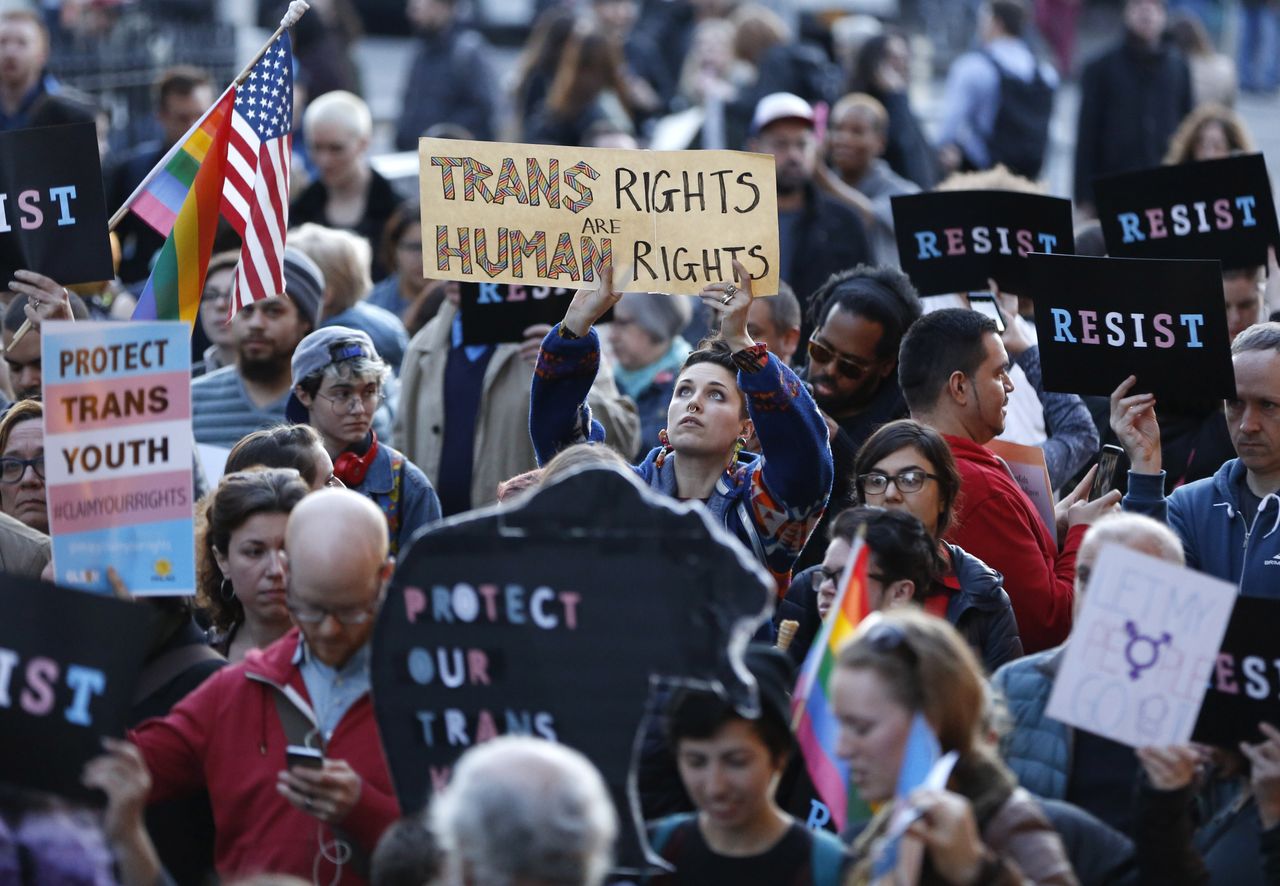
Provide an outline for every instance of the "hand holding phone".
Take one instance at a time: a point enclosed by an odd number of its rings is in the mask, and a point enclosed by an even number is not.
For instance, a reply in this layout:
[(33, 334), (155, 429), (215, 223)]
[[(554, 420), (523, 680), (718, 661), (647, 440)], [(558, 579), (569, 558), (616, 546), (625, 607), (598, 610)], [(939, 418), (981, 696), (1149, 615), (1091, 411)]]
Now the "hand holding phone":
[(286, 760), (288, 768), (300, 767), (312, 769), (322, 769), (324, 765), (323, 751), (319, 748), (314, 748), (303, 745), (287, 745), (286, 750)]
[(1123, 452), (1122, 448), (1113, 444), (1107, 444), (1102, 449), (1093, 482), (1088, 497), (1088, 501), (1093, 501), (1106, 494), (1114, 488), (1119, 459)]

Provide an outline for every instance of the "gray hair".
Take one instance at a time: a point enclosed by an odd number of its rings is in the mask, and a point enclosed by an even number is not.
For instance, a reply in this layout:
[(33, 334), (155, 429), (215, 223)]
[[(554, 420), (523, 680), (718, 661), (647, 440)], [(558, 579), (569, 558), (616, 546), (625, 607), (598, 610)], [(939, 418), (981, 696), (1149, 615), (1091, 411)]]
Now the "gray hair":
[(1082, 540), (1078, 557), (1084, 554), (1086, 549), (1094, 550), (1105, 544), (1112, 543), (1132, 548), (1149, 547), (1155, 556), (1180, 566), (1185, 566), (1185, 556), (1181, 540), (1168, 526), (1153, 519), (1136, 513), (1120, 511), (1107, 515), (1092, 525)]
[(1280, 352), (1280, 322), (1270, 321), (1253, 325), (1244, 330), (1237, 335), (1231, 346), (1232, 356), (1251, 351), (1263, 351), (1270, 350)]
[(377, 381), (381, 388), (385, 386), (391, 374), (390, 366), (379, 357), (356, 356), (330, 363), (321, 370), (310, 373), (299, 381), (297, 386), (302, 388), (309, 395), (314, 397), (322, 385), (325, 378), (356, 383), (362, 381)]
[(610, 868), (617, 829), (616, 813), (602, 777), (584, 755), (563, 745), (525, 736), (502, 736), (466, 751), (455, 768), (450, 785), (434, 799), (430, 812), (432, 826), (448, 858), (451, 883), (467, 882), (479, 886), (510, 886), (517, 882), (535, 881), (543, 886), (598, 886)]

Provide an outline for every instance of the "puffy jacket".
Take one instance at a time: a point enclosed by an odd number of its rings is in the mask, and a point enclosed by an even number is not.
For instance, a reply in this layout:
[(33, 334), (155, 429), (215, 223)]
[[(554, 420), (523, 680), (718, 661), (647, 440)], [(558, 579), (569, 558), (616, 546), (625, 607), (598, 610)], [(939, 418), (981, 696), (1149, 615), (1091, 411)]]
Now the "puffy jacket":
[(953, 625), (979, 655), (985, 670), (990, 674), (1002, 665), (1023, 656), (1023, 648), (1009, 598), (1002, 587), (1003, 577), (983, 562), (957, 546), (943, 543), (950, 556), (957, 590), (949, 599), (946, 614), (947, 621)]
[(990, 682), (1003, 696), (1014, 724), (1001, 739), (1000, 753), (1007, 766), (1014, 772), (1022, 786), (1037, 796), (1060, 800), (1065, 799), (1071, 766), (1072, 734), (1070, 727), (1047, 716), (1046, 711), (1050, 694), (1065, 648), (1060, 646), (1009, 663), (997, 670)]
[[(758, 372), (736, 374), (763, 454), (740, 453), (736, 464), (722, 474), (706, 504), (715, 518), (740, 540), (772, 574), (780, 597), (790, 582), (792, 567), (825, 509), (833, 482), (833, 465), (826, 424), (802, 382), (782, 361), (762, 350), (763, 364)], [(586, 399), (599, 367), (601, 344), (594, 328), (578, 339), (561, 337), (558, 325), (544, 339), (534, 374), (529, 411), (529, 431), (540, 466), (569, 444), (604, 441), (604, 428), (593, 419)], [(659, 463), (660, 448), (654, 448), (634, 469), (646, 485), (676, 497), (675, 452)]]
[[(287, 741), (274, 698), (287, 685), (310, 705), (301, 670), (293, 663), (301, 636), (296, 628), (265, 649), (251, 651), (242, 662), (219, 670), (163, 717), (145, 721), (128, 735), (141, 751), (153, 779), (150, 803), (181, 796), (208, 787), (216, 829), (215, 862), (219, 875), (228, 880), (263, 872), (287, 873), (329, 884), (334, 878), (334, 865), (320, 856), (319, 838), (334, 841), (332, 829), (289, 804), (276, 789), (277, 775), (285, 766)], [(400, 816), (376, 728), (371, 700), (367, 693), (348, 710), (336, 727), (325, 751), (327, 758), (345, 760), (362, 778), (359, 800), (340, 826), (365, 854), (371, 853), (383, 831)], [(366, 882), (346, 864), (335, 883), (353, 886)]]
[(1239, 509), (1238, 490), (1245, 481), (1246, 469), (1238, 458), (1224, 463), (1214, 476), (1179, 487), (1167, 499), (1164, 495), (1164, 475), (1147, 475), (1130, 472), (1128, 492), (1123, 501), (1124, 509), (1142, 513), (1168, 523), (1182, 541), (1188, 567), (1235, 583), (1244, 595), (1280, 598), (1280, 495), (1272, 493), (1264, 497), (1251, 524), (1247, 525)]

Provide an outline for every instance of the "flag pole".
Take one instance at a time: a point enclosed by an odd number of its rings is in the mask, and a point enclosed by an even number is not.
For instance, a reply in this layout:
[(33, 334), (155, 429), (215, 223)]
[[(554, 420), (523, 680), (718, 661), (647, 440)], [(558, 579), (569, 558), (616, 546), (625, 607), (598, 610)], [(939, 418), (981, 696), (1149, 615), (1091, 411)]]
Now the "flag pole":
[[(169, 150), (143, 179), (118, 210), (113, 214), (108, 223), (108, 232), (113, 231), (128, 213), (139, 194), (143, 192), (194, 132), (202, 125), (209, 114), (235, 88), (243, 84), (253, 69), (283, 32), (294, 25), (311, 7), (305, 0), (292, 0), (277, 28), (251, 60), (247, 63), (219, 97), (210, 107)], [(16, 331), (8, 347), (12, 348), (33, 328), (29, 318)]]

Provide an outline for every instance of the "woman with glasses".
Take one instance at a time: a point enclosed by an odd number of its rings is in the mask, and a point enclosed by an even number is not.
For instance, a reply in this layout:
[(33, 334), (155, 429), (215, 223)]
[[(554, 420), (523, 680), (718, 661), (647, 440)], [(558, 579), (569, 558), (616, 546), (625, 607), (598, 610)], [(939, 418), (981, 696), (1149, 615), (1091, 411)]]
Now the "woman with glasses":
[(0, 420), (0, 511), (33, 529), (47, 534), (49, 530), (45, 484), (43, 409), (41, 402), (36, 400), (22, 400), (13, 405)]
[(373, 429), (374, 415), (384, 396), (384, 387), (391, 374), (366, 332), (341, 326), (328, 326), (311, 333), (297, 346), (292, 359), (294, 390), (285, 411), (292, 422), (310, 425), (318, 434), (333, 463), (333, 474), (341, 483), (375, 501), (387, 520), (391, 553), (394, 557), (420, 527), (441, 517), (439, 500), (427, 476), (402, 453), (381, 441)]
[[(895, 835), (890, 830), (896, 812), (905, 804), (916, 817), (898, 848), (899, 863), (913, 855), (913, 842), (923, 847), (922, 870), (916, 882), (924, 884), (983, 883), (1077, 884), (1076, 878), (1058, 835), (1030, 794), (1021, 788), (984, 736), (985, 683), (981, 670), (968, 645), (945, 621), (908, 607), (870, 616), (839, 653), (832, 683), (833, 706), (840, 730), (836, 753), (848, 763), (852, 785), (863, 801), (879, 811), (851, 846), (856, 861), (847, 883), (866, 885)], [(959, 756), (943, 789), (919, 788), (893, 802), (916, 714), (922, 715), (944, 754), (954, 751)], [(890, 868), (894, 883), (904, 872)]]
[(233, 662), (241, 661), (249, 650), (267, 647), (286, 633), (292, 626), (286, 604), (287, 573), (284, 549), (285, 529), (291, 509), (310, 491), (297, 470), (278, 468), (226, 474), (215, 490), (204, 500), (197, 535), (197, 602), (211, 622), (210, 645)]
[(905, 418), (885, 425), (871, 435), (855, 458), (856, 496), (865, 504), (903, 511), (917, 518), (934, 541), (936, 553), (936, 577), (930, 586), (916, 589), (915, 601), (928, 611), (949, 621), (964, 636), (989, 672), (1024, 653), (1008, 595), (1002, 587), (1003, 576), (957, 546), (941, 540), (952, 521), (955, 504), (961, 490), (960, 475), (948, 444), (935, 430)]
[[(831, 455), (823, 419), (796, 374), (747, 334), (747, 320), (752, 297), (751, 277), (740, 262), (732, 263), (738, 281), (707, 284), (699, 297), (720, 319), (720, 338), (705, 341), (685, 359), (677, 374), (659, 443), (635, 469), (644, 483), (675, 498), (704, 502), (716, 520), (750, 548), (785, 590), (793, 564), (825, 509), (832, 482)], [(612, 269), (604, 268), (600, 288), (577, 292), (563, 320), (544, 338), (535, 369), (530, 402), (529, 427), (539, 465), (543, 465), (569, 444), (604, 441), (603, 427), (592, 419), (586, 400), (600, 364), (600, 341), (593, 326), (623, 295), (612, 287)], [(760, 455), (741, 451), (753, 434), (760, 440)]]

